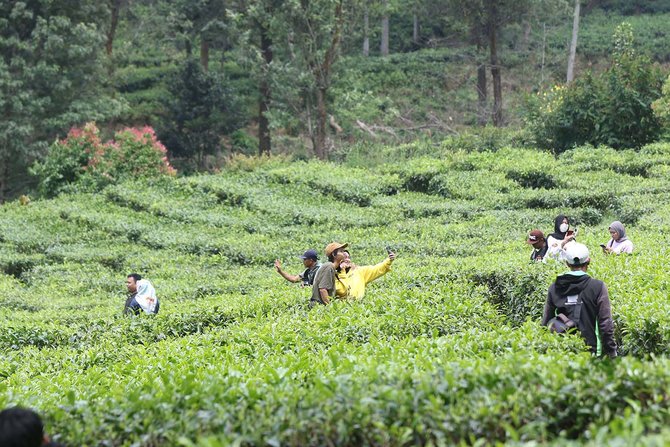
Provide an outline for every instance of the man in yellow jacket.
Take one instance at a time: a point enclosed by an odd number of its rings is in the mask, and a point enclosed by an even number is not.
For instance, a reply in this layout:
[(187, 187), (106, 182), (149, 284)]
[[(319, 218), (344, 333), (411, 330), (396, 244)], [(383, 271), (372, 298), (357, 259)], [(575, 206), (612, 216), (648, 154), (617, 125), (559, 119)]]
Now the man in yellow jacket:
[(396, 256), (394, 252), (390, 251), (387, 258), (379, 264), (366, 266), (358, 266), (352, 263), (349, 252), (344, 250), (345, 258), (340, 265), (340, 269), (336, 275), (336, 287), (335, 294), (338, 299), (360, 299), (364, 297), (366, 285), (390, 271), (393, 262)]

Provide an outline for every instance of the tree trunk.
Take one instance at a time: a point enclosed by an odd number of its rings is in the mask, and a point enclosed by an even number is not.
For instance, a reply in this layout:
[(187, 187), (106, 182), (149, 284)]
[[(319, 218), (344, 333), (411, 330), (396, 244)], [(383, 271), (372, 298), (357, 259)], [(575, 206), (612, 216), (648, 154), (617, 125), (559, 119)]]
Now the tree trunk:
[(578, 36), (579, 27), (580, 9), (580, 0), (575, 0), (575, 4), (573, 22), (572, 36), (569, 55), (567, 71), (567, 82), (569, 83), (574, 80), (574, 67), (576, 55), (577, 42)]
[(478, 125), (483, 126), (485, 125), (488, 119), (487, 112), (487, 88), (486, 67), (484, 63), (480, 63), (477, 68), (477, 90), (478, 96), (477, 117), (477, 121)]
[(201, 35), (200, 54), (200, 61), (204, 72), (206, 73), (208, 72), (209, 58), (209, 42)]
[(520, 50), (524, 52), (525, 52), (529, 49), (530, 35), (532, 30), (532, 26), (530, 21), (526, 20), (525, 19), (522, 25), (523, 25), (523, 36), (521, 42)]
[(546, 60), (546, 23), (542, 23), (543, 29), (543, 38), (542, 42), (541, 63), (541, 70), (540, 74), (541, 78), (540, 81), (540, 85), (543, 86), (544, 84), (545, 58)]
[(501, 72), (498, 59), (497, 48), (497, 25), (494, 14), (493, 18), (489, 24), (489, 43), (490, 55), (491, 71), (493, 86), (494, 101), (492, 117), (494, 126), (498, 127), (502, 126), (503, 121), (502, 110), (502, 93)]
[(106, 52), (108, 56), (111, 56), (113, 51), (113, 43), (118, 24), (119, 17), (121, 6), (122, 0), (110, 0), (111, 12), (111, 18), (110, 29), (108, 30), (106, 44)]
[(477, 49), (476, 56), (477, 60), (477, 94), (478, 98), (477, 107), (477, 124), (481, 126), (485, 126), (488, 120), (487, 105), (487, 83), (486, 72), (485, 55), (482, 40), (483, 29), (482, 29), (481, 25), (473, 25), (472, 30), (472, 37)]
[(5, 156), (2, 160), (2, 175), (0, 179), (0, 204), (4, 203), (8, 194), (9, 172), (9, 156)]
[(308, 132), (314, 153), (316, 155), (317, 142), (316, 141), (314, 128), (313, 124), (312, 113), (313, 108), (311, 96), (309, 90), (304, 92), (306, 114), (307, 126)]
[(365, 6), (364, 15), (364, 28), (363, 51), (363, 55), (366, 57), (370, 56), (369, 55), (369, 12), (367, 6)]
[(263, 68), (259, 88), (260, 95), (259, 104), (259, 129), (258, 133), (259, 143), (259, 155), (268, 154), (271, 152), (271, 137), (268, 119), (266, 113), (268, 112), (271, 99), (271, 87), (268, 79), (270, 66), (273, 59), (272, 45), (272, 41), (268, 34), (268, 31), (262, 24), (260, 28), (261, 51), (265, 65)]
[(418, 46), (419, 40), (419, 23), (418, 16), (415, 12), (413, 15), (413, 43)]
[(316, 89), (317, 109), (317, 123), (315, 141), (315, 152), (318, 158), (324, 160), (327, 158), (326, 141), (326, 124), (327, 120), (326, 99), (327, 88), (321, 86)]
[(389, 15), (387, 10), (388, 8), (388, 0), (383, 0), (383, 6), (384, 10), (382, 18), (382, 23), (380, 52), (382, 56), (388, 56), (389, 52)]
[(327, 107), (326, 100), (327, 94), (330, 84), (330, 78), (333, 65), (337, 57), (344, 22), (343, 5), (343, 1), (341, 0), (336, 4), (335, 11), (335, 26), (332, 36), (330, 45), (325, 53), (322, 63), (312, 62), (310, 67), (316, 82), (316, 98), (317, 102), (316, 131), (316, 135), (314, 141), (314, 150), (316, 155), (321, 159), (326, 159), (328, 154), (326, 143), (327, 121)]

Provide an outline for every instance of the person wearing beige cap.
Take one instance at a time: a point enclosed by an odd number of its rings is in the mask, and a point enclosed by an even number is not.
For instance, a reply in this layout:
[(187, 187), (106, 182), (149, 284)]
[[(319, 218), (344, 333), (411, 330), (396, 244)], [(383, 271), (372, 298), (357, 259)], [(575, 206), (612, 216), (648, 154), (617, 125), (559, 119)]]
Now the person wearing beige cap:
[(336, 242), (332, 242), (325, 247), (325, 254), (329, 261), (321, 265), (314, 278), (312, 294), (310, 301), (310, 307), (320, 304), (326, 305), (330, 303), (330, 299), (335, 295), (335, 289), (336, 273), (341, 263), (345, 258), (344, 249), (349, 245)]
[(546, 254), (548, 250), (548, 245), (542, 231), (535, 229), (530, 232), (528, 236), (526, 241), (528, 244), (533, 246), (533, 250), (531, 253), (530, 258), (531, 262), (546, 262)]

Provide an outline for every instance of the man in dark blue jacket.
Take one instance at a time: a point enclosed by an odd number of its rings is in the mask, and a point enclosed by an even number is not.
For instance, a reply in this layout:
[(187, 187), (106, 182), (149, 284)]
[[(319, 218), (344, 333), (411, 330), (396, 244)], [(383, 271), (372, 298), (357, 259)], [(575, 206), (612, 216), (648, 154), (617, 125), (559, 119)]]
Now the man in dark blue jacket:
[[(576, 327), (595, 355), (599, 356), (605, 354), (611, 357), (617, 357), (617, 348), (614, 336), (614, 328), (611, 311), (611, 306), (606, 285), (601, 281), (590, 277), (587, 272), (590, 261), (588, 248), (582, 244), (574, 242), (565, 247), (565, 258), (570, 271), (557, 277), (556, 281), (550, 286), (543, 316), (543, 325), (551, 324), (551, 329), (561, 333), (560, 327), (565, 327), (561, 323)], [(559, 317), (558, 323), (554, 317)]]

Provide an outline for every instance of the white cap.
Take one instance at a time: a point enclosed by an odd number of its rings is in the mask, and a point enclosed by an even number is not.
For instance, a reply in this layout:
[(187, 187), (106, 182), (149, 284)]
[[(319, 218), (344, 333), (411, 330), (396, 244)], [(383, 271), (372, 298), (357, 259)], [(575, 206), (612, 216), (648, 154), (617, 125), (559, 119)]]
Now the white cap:
[(564, 257), (567, 263), (571, 265), (580, 265), (588, 263), (590, 261), (588, 248), (583, 244), (575, 242), (571, 242), (565, 246), (564, 251)]

